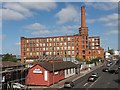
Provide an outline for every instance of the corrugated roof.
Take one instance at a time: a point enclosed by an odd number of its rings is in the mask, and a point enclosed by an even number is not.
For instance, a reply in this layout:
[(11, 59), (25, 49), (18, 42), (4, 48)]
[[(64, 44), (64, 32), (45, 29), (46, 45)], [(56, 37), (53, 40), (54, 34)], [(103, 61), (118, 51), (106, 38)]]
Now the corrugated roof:
[(54, 64), (50, 62), (39, 62), (35, 64), (37, 64), (49, 71), (53, 71), (53, 64), (54, 66), (54, 71), (66, 69), (74, 67), (76, 67), (76, 64), (73, 63), (69, 61), (65, 61), (61, 62), (54, 62)]

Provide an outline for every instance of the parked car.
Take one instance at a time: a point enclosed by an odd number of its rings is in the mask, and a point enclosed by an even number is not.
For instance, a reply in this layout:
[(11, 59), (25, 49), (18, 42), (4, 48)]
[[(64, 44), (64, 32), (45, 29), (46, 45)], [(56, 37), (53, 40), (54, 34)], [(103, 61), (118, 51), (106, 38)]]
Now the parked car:
[(120, 66), (117, 68), (120, 69)]
[(31, 90), (29, 89), (28, 88), (26, 85), (23, 85), (19, 83), (13, 83), (13, 89), (18, 90)]
[(112, 74), (115, 73), (115, 70), (109, 70), (108, 72)]
[(115, 70), (115, 74), (118, 74), (118, 70)]
[(107, 66), (108, 67), (110, 67), (112, 65), (108, 63)]
[(88, 79), (88, 81), (93, 82), (98, 78), (95, 76), (90, 76)]
[(111, 65), (114, 63), (110, 62), (108, 63)]
[(70, 88), (74, 87), (74, 83), (71, 81), (66, 82), (64, 84), (64, 88)]
[(106, 72), (110, 71), (109, 70), (109, 68), (105, 68), (101, 71)]
[(112, 60), (107, 60), (108, 62)]
[(90, 76), (94, 76), (98, 78), (98, 76), (99, 78), (98, 73), (94, 73)]

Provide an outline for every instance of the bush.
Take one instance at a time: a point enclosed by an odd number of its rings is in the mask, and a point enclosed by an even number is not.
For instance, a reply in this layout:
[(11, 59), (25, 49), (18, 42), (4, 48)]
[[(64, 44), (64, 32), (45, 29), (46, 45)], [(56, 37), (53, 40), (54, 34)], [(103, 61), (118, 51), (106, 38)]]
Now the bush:
[(7, 53), (2, 59), (2, 61), (10, 61), (17, 62), (17, 59), (16, 58), (11, 55), (13, 54), (9, 54)]
[(87, 64), (92, 64), (98, 62), (99, 62), (99, 60), (103, 58), (99, 57), (96, 57), (98, 58), (93, 59), (90, 61), (86, 61)]
[(83, 60), (79, 58), (75, 58), (75, 60), (79, 61), (83, 61)]

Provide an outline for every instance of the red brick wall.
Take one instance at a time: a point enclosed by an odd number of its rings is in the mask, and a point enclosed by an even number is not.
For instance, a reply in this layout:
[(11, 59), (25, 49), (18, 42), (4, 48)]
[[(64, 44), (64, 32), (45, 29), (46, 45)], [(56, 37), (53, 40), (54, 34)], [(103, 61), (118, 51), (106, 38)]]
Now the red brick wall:
[[(26, 80), (26, 84), (31, 85), (49, 85), (49, 82), (48, 81), (44, 81), (44, 74), (45, 69), (38, 65), (34, 66), (33, 68), (29, 69), (28, 76), (27, 74)], [(41, 74), (33, 73), (33, 70), (37, 68), (39, 68), (43, 73)], [(49, 78), (49, 77), (48, 76), (48, 78)]]
[[(35, 85), (48, 86), (52, 84), (53, 84), (53, 73), (48, 72), (48, 81), (44, 81), (44, 76), (44, 71), (47, 71), (45, 69), (38, 65), (35, 66), (29, 70), (28, 74), (26, 78), (26, 84), (31, 85)], [(59, 81), (64, 79), (64, 75), (63, 70), (59, 71), (58, 70), (58, 74), (54, 75), (54, 83), (58, 82)], [(39, 74), (33, 73), (34, 68), (35, 69), (38, 68), (43, 71), (43, 73), (41, 74)]]
[[(63, 70), (61, 71), (59, 71), (59, 73), (55, 75), (54, 76), (54, 83), (58, 82), (64, 79), (64, 75)], [(49, 77), (52, 77), (50, 78), (49, 79), (49, 85), (53, 84), (53, 73), (49, 73)]]
[[(90, 56), (92, 61), (93, 58), (101, 57), (104, 61), (104, 49), (100, 48), (101, 49), (94, 49), (86, 50), (86, 59), (89, 60), (88, 56), (89, 58)], [(90, 52), (90, 53), (89, 54), (89, 52)], [(99, 52), (100, 52), (100, 53), (99, 54)]]

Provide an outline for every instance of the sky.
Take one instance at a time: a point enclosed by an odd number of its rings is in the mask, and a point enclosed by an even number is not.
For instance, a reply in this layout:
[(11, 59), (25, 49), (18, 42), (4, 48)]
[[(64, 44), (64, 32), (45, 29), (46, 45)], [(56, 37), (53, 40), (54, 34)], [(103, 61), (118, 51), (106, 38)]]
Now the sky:
[(0, 26), (2, 29), (0, 33), (0, 42), (2, 43), (0, 46), (3, 54), (8, 53), (20, 55), (20, 37), (29, 37), (27, 38), (33, 37), (31, 38), (38, 37), (57, 36), (67, 35), (71, 35), (75, 34), (79, 32), (79, 29), (78, 29), (81, 25), (81, 16), (80, 18), (81, 13), (80, 10), (82, 5), (86, 6), (85, 7), (86, 15), (86, 24), (88, 28), (89, 32), (89, 36), (100, 36), (101, 42), (101, 47), (103, 47), (106, 51), (108, 47), (112, 49), (118, 50), (118, 3), (116, 2), (2, 2), (4, 3), (0, 3), (0, 12), (2, 12), (0, 15), (0, 20), (2, 20), (2, 23), (0, 23)]

